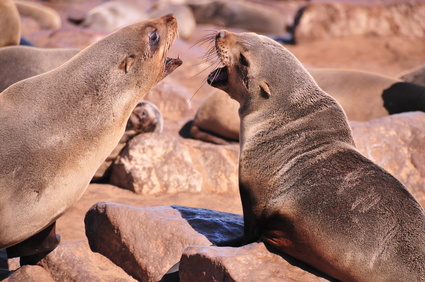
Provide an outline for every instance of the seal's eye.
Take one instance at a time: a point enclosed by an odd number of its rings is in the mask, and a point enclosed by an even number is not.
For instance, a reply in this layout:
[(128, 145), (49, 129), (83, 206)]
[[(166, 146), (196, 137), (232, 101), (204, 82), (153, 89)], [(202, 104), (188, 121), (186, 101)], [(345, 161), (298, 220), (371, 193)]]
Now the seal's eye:
[(156, 30), (152, 32), (149, 35), (149, 40), (151, 44), (154, 44), (158, 42), (160, 38), (160, 36)]
[(248, 67), (249, 65), (248, 61), (246, 60), (245, 56), (242, 55), (244, 54), (240, 54), (239, 63), (244, 66)]

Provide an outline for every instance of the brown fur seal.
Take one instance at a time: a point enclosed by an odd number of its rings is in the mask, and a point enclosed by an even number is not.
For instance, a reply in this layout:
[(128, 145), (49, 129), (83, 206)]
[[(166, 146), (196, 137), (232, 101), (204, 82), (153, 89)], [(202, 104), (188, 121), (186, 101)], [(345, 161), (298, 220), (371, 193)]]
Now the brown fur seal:
[(425, 212), (414, 198), (398, 180), (365, 157), (355, 148), (351, 130), (344, 112), (336, 100), (322, 90), (298, 60), (281, 45), (266, 37), (250, 33), (236, 34), (225, 31), (218, 31), (215, 41), (217, 54), (224, 66), (209, 74), (209, 84), (223, 90), (240, 103), (239, 113), (241, 121), (239, 180), (244, 219), (244, 244), (261, 239), (274, 250), (288, 254), (339, 280), (346, 281), (419, 281), (425, 279)]
[(193, 121), (190, 129), (190, 133), (193, 138), (202, 140), (217, 144), (225, 145), (230, 143), (229, 141), (239, 141), (239, 135), (240, 121), (237, 113), (238, 103), (232, 99), (222, 91), (218, 90), (210, 95), (199, 108)]
[[(46, 246), (42, 244), (43, 237), (52, 238), (55, 220), (60, 216), (80, 198), (97, 169), (108, 156), (118, 143), (123, 134), (130, 114), (142, 97), (157, 83), (183, 63), (180, 59), (167, 58), (166, 55), (177, 34), (177, 21), (173, 15), (167, 15), (158, 19), (133, 24), (115, 32), (85, 49), (61, 66), (49, 72), (15, 83), (0, 94), (0, 157), (0, 249), (13, 246), (13, 256), (32, 255), (36, 253), (50, 250), (56, 246), (50, 240)], [(32, 249), (25, 243), (20, 254), (17, 244), (30, 237), (42, 245)], [(43, 234), (42, 238), (37, 237), (39, 231)]]
[(276, 9), (259, 3), (254, 3), (247, 1), (211, 1), (204, 3), (199, 3), (189, 4), (194, 14), (197, 24), (213, 24), (222, 27), (229, 27), (240, 28), (251, 31), (267, 34), (272, 34), (279, 35), (286, 34), (288, 27), (292, 25), (292, 19), (286, 19), (282, 13)]
[(15, 4), (14, 0), (4, 0), (0, 2), (0, 47), (5, 46), (15, 45), (19, 45), (21, 34), (21, 25), (19, 13)]
[(0, 93), (9, 86), (16, 82), (51, 70), (66, 62), (80, 51), (79, 49), (69, 48), (58, 48), (50, 49), (22, 46), (8, 46), (0, 49)]
[[(365, 121), (397, 113), (412, 111), (425, 111), (425, 87), (409, 83), (405, 83), (399, 80), (373, 73), (355, 70), (333, 69), (324, 69), (319, 68), (308, 70), (320, 88), (337, 100), (344, 110), (349, 120), (358, 121)], [(239, 105), (236, 103), (230, 103), (222, 98), (207, 99), (199, 109), (194, 119), (191, 134), (193, 138), (220, 144), (225, 144), (227, 140), (235, 140), (235, 138), (229, 136), (228, 132), (232, 132), (233, 136), (239, 133), (239, 128), (234, 127), (234, 123), (239, 122), (239, 118), (237, 112)], [(233, 123), (216, 122), (216, 120), (221, 120), (225, 118)], [(214, 127), (208, 126), (214, 123)]]
[(35, 20), (39, 24), (40, 28), (45, 29), (49, 29), (54, 30), (58, 29), (62, 26), (62, 22), (59, 14), (53, 9), (38, 3), (29, 1), (25, 1), (15, 0), (16, 6), (19, 12), (20, 16), (25, 17), (29, 17)]

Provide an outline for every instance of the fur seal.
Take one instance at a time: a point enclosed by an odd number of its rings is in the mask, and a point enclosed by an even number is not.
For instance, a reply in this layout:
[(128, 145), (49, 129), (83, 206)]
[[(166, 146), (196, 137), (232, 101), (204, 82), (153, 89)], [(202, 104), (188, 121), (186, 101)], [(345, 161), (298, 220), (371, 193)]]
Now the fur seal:
[(211, 1), (204, 3), (199, 3), (189, 4), (189, 6), (193, 11), (197, 24), (213, 24), (217, 26), (231, 28), (229, 27), (240, 28), (251, 31), (267, 34), (281, 35), (286, 34), (287, 30), (292, 24), (292, 19), (287, 19), (281, 12), (274, 8), (258, 3), (254, 3), (247, 1), (223, 1)]
[[(43, 238), (37, 237), (36, 243), (40, 243), (41, 239), (56, 237), (51, 235), (56, 220), (80, 198), (97, 169), (108, 156), (118, 143), (124, 132), (127, 121), (133, 109), (145, 94), (158, 82), (181, 65), (182, 60), (167, 58), (167, 53), (177, 34), (177, 21), (173, 15), (167, 15), (157, 19), (136, 23), (118, 30), (83, 50), (64, 64), (53, 70), (15, 83), (0, 94), (0, 156), (0, 240), (0, 248), (14, 247), (14, 257), (28, 254), (28, 245), (23, 246), (21, 254), (17, 244), (35, 237), (41, 230)], [(37, 254), (55, 247), (49, 240), (48, 244), (36, 250)]]
[(120, 1), (109, 1), (98, 5), (89, 11), (87, 13), (83, 18), (74, 18), (70, 17), (68, 20), (71, 22), (81, 26), (82, 27), (94, 29), (111, 32), (120, 27), (139, 21), (148, 19), (147, 13), (138, 5), (134, 3), (128, 3)]
[[(399, 80), (373, 73), (357, 70), (314, 68), (308, 70), (320, 88), (337, 100), (345, 112), (349, 120), (356, 121), (365, 121), (397, 113), (412, 111), (425, 111), (425, 87), (409, 83), (405, 83)], [(239, 117), (237, 111), (239, 106), (236, 102), (232, 103), (217, 98), (215, 99), (207, 99), (199, 109), (194, 119), (191, 134), (193, 138), (220, 144), (224, 144), (229, 140), (239, 140), (231, 137), (226, 132), (230, 131), (234, 135), (239, 133), (239, 127), (235, 127), (234, 123), (239, 122)], [(215, 120), (221, 120), (225, 118), (233, 123), (216, 122)], [(214, 123), (214, 128), (208, 125)]]
[(425, 212), (416, 200), (397, 179), (362, 155), (355, 147), (350, 126), (343, 110), (336, 100), (321, 89), (300, 62), (284, 47), (271, 39), (251, 33), (235, 34), (222, 30), (216, 34), (215, 43), (217, 55), (224, 66), (212, 72), (208, 78), (209, 84), (225, 91), (232, 98), (240, 103), (239, 113), (241, 120), (239, 183), (244, 219), (244, 244), (261, 239), (272, 249), (292, 256), (341, 281), (419, 281), (425, 279)]
[(49, 49), (24, 46), (8, 46), (0, 49), (0, 77), (2, 78), (0, 81), (0, 93), (9, 86), (16, 82), (51, 70), (66, 62), (80, 51), (79, 49), (69, 48), (55, 48)]
[(29, 17), (35, 20), (39, 24), (40, 28), (44, 29), (55, 30), (59, 29), (62, 25), (62, 21), (60, 15), (53, 9), (38, 3), (29, 1), (25, 1), (15, 0), (15, 3), (21, 17)]
[(4, 0), (0, 2), (0, 47), (5, 46), (15, 45), (19, 45), (20, 41), (21, 33), (21, 25), (19, 13), (16, 6), (15, 2), (12, 0)]

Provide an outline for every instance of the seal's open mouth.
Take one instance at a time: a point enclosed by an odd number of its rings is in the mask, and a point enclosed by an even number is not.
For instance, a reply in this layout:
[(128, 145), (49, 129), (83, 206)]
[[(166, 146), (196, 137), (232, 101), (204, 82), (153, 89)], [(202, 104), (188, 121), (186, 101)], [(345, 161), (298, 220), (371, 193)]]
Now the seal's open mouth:
[(179, 58), (172, 58), (166, 57), (164, 64), (164, 77), (168, 75), (174, 71), (175, 69), (181, 65), (182, 65), (183, 61), (178, 57)]
[(208, 84), (209, 84), (214, 87), (226, 86), (228, 83), (228, 68), (225, 66), (221, 68), (219, 68), (210, 73), (208, 77)]

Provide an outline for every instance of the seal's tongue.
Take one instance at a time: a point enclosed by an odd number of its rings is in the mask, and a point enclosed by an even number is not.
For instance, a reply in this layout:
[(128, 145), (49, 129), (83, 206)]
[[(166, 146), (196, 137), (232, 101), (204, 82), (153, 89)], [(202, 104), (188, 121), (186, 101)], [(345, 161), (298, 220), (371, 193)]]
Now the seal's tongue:
[(171, 73), (178, 67), (181, 65), (182, 65), (183, 61), (179, 58), (181, 57), (175, 58), (171, 58), (167, 57), (165, 61), (164, 73), (164, 77)]
[(228, 70), (226, 66), (225, 67), (219, 68), (210, 73), (208, 77), (208, 84), (215, 87), (224, 86), (228, 84)]

